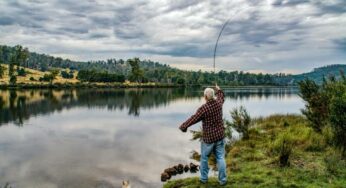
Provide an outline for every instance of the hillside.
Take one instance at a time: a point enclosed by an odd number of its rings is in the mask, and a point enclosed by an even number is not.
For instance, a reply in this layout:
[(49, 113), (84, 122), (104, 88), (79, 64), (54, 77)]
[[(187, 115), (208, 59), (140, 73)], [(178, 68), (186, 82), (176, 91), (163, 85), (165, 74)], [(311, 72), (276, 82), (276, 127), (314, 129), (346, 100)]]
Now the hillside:
[(340, 70), (344, 72), (345, 74), (346, 70), (346, 65), (344, 64), (336, 64), (334, 65), (330, 65), (318, 68), (316, 68), (312, 71), (310, 72), (292, 76), (295, 82), (308, 78), (313, 80), (318, 83), (321, 83), (323, 79), (323, 77), (327, 77), (331, 75), (337, 76), (335, 77), (338, 78), (340, 77)]
[[(40, 77), (43, 77), (45, 73), (46, 74), (50, 74), (49, 73), (48, 71), (43, 72), (41, 71), (28, 68), (25, 68), (26, 72), (26, 75), (24, 76), (17, 76), (17, 83), (20, 84), (24, 83), (27, 84), (38, 84), (42, 82), (39, 82)], [(79, 82), (76, 78), (77, 72), (74, 73), (74, 78), (70, 79), (66, 79), (61, 76), (61, 74), (58, 75), (54, 81), (54, 83), (75, 83)], [(0, 66), (4, 67), (6, 69), (2, 78), (0, 78), (0, 85), (9, 83), (9, 78), (7, 68), (8, 70), (8, 66), (3, 64), (0, 64)], [(34, 80), (30, 80), (31, 76)], [(60, 69), (60, 71), (62, 70), (66, 70), (64, 69)]]
[[(240, 71), (221, 71), (217, 73), (198, 71), (186, 71), (171, 67), (168, 65), (148, 60), (140, 60), (139, 64), (141, 80), (141, 83), (146, 83), (148, 82), (166, 84), (185, 85), (211, 85), (217, 82), (221, 85), (233, 86), (256, 85), (262, 85), (281, 86), (294, 85), (299, 81), (305, 78), (309, 78), (321, 83), (323, 76), (332, 74), (335, 75), (339, 75), (339, 69), (346, 70), (346, 65), (331, 65), (315, 69), (311, 72), (297, 75), (288, 75), (283, 73), (271, 74), (257, 74)], [(18, 45), (14, 47), (4, 45), (0, 45), (0, 63), (9, 64), (15, 53), (18, 54), (18, 49), (26, 51), (28, 56), (27, 61), (17, 64), (34, 70), (44, 72), (53, 68), (68, 69), (76, 71), (87, 70), (92, 70), (96, 72), (100, 72), (121, 75), (127, 80), (131, 81), (132, 67), (128, 60), (118, 59), (111, 59), (96, 61), (89, 61), (85, 62), (81, 61), (74, 61), (44, 54), (40, 54), (33, 52), (29, 52), (29, 50)]]

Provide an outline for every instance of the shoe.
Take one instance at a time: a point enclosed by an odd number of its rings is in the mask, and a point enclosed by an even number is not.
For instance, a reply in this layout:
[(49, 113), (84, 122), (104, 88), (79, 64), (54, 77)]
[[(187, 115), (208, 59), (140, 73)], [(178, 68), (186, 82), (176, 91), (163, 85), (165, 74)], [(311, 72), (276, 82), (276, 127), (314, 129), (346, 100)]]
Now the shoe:
[(220, 183), (220, 186), (226, 186), (227, 184), (227, 182), (223, 182), (225, 183)]
[(200, 180), (200, 183), (203, 184), (207, 184), (207, 181), (204, 181)]

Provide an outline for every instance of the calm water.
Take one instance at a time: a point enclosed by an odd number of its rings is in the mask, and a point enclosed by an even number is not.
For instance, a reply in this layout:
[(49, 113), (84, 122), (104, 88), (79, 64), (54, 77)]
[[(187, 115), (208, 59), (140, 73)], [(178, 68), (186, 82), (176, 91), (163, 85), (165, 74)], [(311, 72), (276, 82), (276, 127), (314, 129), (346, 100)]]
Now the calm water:
[[(179, 163), (188, 163), (192, 161), (189, 157), (193, 150), (199, 151), (199, 143), (195, 141), (190, 141), (191, 133), (182, 134), (177, 127), (187, 118), (204, 102), (201, 96), (203, 90), (163, 89), (82, 89), (80, 90), (24, 90), (0, 91), (0, 187), (8, 182), (14, 187), (31, 187), (40, 188), (73, 187), (120, 187), (122, 180), (129, 179), (133, 188), (150, 188), (161, 187), (160, 174), (164, 168)], [(224, 118), (230, 119), (229, 111), (236, 106), (244, 105), (252, 117), (264, 116), (276, 113), (299, 113), (304, 104), (297, 94), (297, 90), (292, 88), (234, 88), (225, 90), (226, 98), (224, 109)], [(201, 124), (196, 124), (193, 129), (198, 129)], [(177, 177), (191, 176), (186, 174)]]

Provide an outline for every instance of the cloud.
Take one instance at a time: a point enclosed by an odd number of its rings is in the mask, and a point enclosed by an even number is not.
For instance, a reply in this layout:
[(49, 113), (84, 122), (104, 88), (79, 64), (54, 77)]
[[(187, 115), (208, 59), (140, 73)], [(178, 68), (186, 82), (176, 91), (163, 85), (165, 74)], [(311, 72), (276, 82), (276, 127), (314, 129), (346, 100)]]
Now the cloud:
[(320, 0), (313, 1), (307, 0), (274, 0), (262, 1), (258, 0), (214, 1), (203, 0), (180, 1), (166, 0), (162, 1), (144, 0), (119, 0), (115, 1), (99, 0), (74, 1), (70, 0), (14, 0), (0, 2), (0, 43), (10, 45), (21, 44), (34, 51), (67, 57), (75, 57), (75, 60), (92, 60), (112, 58), (129, 58), (136, 56), (145, 59), (152, 57), (154, 61), (159, 61), (183, 68), (192, 68), (208, 70), (212, 67), (213, 50), (218, 33), (225, 21), (229, 18), (229, 23), (222, 34), (217, 51), (217, 65), (219, 70), (265, 70), (269, 72), (277, 72), (281, 71), (300, 72), (308, 71), (317, 66), (333, 63), (344, 63), (345, 56), (346, 20), (346, 2), (342, 0), (332, 0), (328, 1)]

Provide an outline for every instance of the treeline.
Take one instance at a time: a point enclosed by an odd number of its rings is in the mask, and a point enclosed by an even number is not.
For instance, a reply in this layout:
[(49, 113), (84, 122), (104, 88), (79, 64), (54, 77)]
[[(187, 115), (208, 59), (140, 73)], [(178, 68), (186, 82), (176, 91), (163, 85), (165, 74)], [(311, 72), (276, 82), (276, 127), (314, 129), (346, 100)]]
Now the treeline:
[(98, 72), (94, 70), (82, 70), (78, 72), (77, 79), (81, 80), (79, 81), (94, 82), (123, 82), (125, 81), (125, 77), (124, 75), (114, 74), (106, 72)]
[[(46, 71), (56, 68), (60, 68), (80, 71), (84, 74), (87, 71), (92, 71), (92, 74), (98, 78), (91, 78), (91, 76), (81, 75), (77, 77), (84, 81), (92, 81), (113, 82), (109, 80), (127, 80), (139, 82), (153, 82), (186, 85), (209, 85), (215, 83), (216, 81), (220, 84), (225, 85), (292, 85), (294, 80), (290, 75), (280, 73), (278, 74), (256, 74), (239, 71), (234, 71), (230, 72), (226, 71), (220, 71), (216, 73), (200, 71), (186, 71), (171, 67), (168, 65), (148, 60), (140, 60), (136, 58), (126, 60), (120, 59), (109, 59), (105, 61), (87, 61), (89, 62), (73, 61), (68, 59), (64, 59), (43, 54), (39, 54), (32, 52), (28, 52), (27, 58), (20, 61), (21, 66), (42, 71)], [(6, 64), (10, 64), (11, 58), (16, 52), (18, 48), (27, 49), (20, 46), (11, 47), (2, 45), (0, 48), (0, 62)]]

